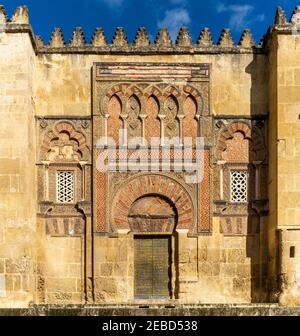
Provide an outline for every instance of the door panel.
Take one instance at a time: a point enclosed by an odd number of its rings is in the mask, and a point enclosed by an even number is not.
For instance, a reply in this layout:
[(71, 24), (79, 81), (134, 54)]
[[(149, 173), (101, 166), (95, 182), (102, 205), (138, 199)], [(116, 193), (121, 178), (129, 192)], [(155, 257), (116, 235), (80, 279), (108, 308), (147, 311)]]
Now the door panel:
[(170, 237), (136, 237), (134, 242), (135, 250), (135, 298), (170, 298)]
[(152, 295), (152, 281), (148, 280), (152, 278), (152, 239), (135, 239), (135, 296), (148, 296)]
[(169, 296), (169, 258), (169, 240), (167, 237), (162, 239), (153, 239), (153, 295), (158, 296), (165, 296), (163, 297)]

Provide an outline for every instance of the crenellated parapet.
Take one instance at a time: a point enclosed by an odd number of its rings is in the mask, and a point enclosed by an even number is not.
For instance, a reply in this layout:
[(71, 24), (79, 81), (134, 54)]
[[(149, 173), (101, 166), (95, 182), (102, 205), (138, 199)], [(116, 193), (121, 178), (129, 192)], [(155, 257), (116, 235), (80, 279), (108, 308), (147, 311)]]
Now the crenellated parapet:
[(6, 28), (12, 28), (14, 24), (15, 25), (30, 25), (29, 18), (28, 10), (27, 6), (21, 6), (17, 7), (12, 17), (10, 19), (6, 14), (6, 13), (4, 5), (0, 5), (0, 24), (6, 24), (9, 26)]
[(166, 53), (181, 54), (195, 54), (240, 53), (265, 53), (268, 39), (271, 32), (286, 33), (291, 33), (300, 32), (300, 6), (297, 6), (288, 20), (283, 9), (279, 6), (276, 12), (274, 25), (270, 27), (267, 33), (257, 45), (249, 29), (244, 30), (237, 45), (232, 37), (229, 29), (223, 29), (216, 43), (208, 28), (204, 28), (201, 32), (197, 40), (193, 41), (187, 27), (180, 27), (176, 40), (172, 41), (169, 32), (167, 28), (161, 28), (152, 42), (149, 38), (145, 27), (139, 28), (133, 41), (129, 41), (126, 35), (124, 28), (120, 27), (117, 28), (111, 41), (108, 40), (102, 28), (97, 28), (94, 33), (90, 41), (87, 41), (83, 29), (80, 27), (75, 28), (68, 44), (66, 41), (63, 33), (60, 28), (55, 28), (48, 43), (45, 43), (41, 37), (35, 36), (31, 27), (27, 6), (19, 6), (11, 18), (7, 17), (4, 6), (0, 4), (0, 23), (7, 33), (29, 32), (36, 53), (46, 54), (49, 53), (60, 53), (105, 54), (109, 53), (114, 54), (162, 54)]
[(279, 6), (276, 11), (274, 24), (271, 28), (270, 26), (269, 32), (273, 32), (275, 31), (280, 34), (280, 33), (289, 34), (296, 34), (294, 33), (300, 34), (300, 6), (296, 6), (294, 10), (291, 15), (290, 19), (288, 20), (286, 16), (285, 11)]
[(263, 52), (262, 46), (256, 45), (250, 30), (245, 30), (242, 35), (238, 44), (235, 44), (229, 29), (223, 29), (220, 38), (215, 44), (208, 28), (202, 30), (197, 41), (193, 42), (187, 27), (181, 27), (175, 41), (172, 41), (170, 34), (167, 28), (161, 28), (152, 42), (150, 40), (145, 27), (139, 28), (133, 41), (129, 41), (123, 27), (117, 27), (111, 42), (109, 43), (102, 28), (97, 28), (92, 37), (91, 41), (87, 42), (83, 31), (81, 27), (74, 29), (70, 42), (66, 43), (62, 30), (59, 28), (55, 28), (48, 44), (45, 44), (40, 37), (36, 37), (37, 49), (39, 53), (75, 53), (102, 54), (111, 53), (116, 54), (120, 53), (125, 54), (150, 54), (163, 53), (186, 54), (209, 53), (213, 54), (220, 53), (259, 53)]
[(8, 21), (8, 17), (7, 17), (5, 9), (3, 5), (0, 5), (0, 24), (4, 24)]
[(249, 29), (245, 29), (242, 35), (238, 44), (239, 47), (242, 48), (251, 48), (255, 47), (255, 41), (250, 30)]

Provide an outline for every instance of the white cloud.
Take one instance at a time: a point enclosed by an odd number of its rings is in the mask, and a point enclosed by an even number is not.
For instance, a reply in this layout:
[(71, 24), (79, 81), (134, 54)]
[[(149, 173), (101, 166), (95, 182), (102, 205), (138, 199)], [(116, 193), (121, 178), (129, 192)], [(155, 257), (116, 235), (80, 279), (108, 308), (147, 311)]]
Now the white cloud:
[(221, 3), (218, 3), (216, 6), (217, 12), (220, 13), (226, 11), (227, 11), (227, 6), (226, 8), (225, 4)]
[(254, 22), (260, 22), (264, 21), (265, 17), (263, 13), (257, 16), (253, 17), (250, 16), (254, 9), (254, 6), (248, 4), (242, 5), (227, 5), (223, 3), (218, 3), (216, 7), (218, 13), (227, 12), (231, 13), (230, 14), (229, 25), (231, 29), (236, 30), (241, 30), (245, 28)]
[(171, 3), (177, 5), (186, 5), (187, 4), (187, 0), (169, 0), (170, 2)]
[(104, 3), (110, 7), (113, 8), (117, 7), (121, 7), (123, 5), (124, 1), (125, 0), (96, 0), (99, 2)]
[(169, 29), (170, 35), (173, 40), (175, 40), (179, 30), (182, 26), (188, 25), (191, 21), (189, 13), (186, 9), (180, 8), (176, 8), (174, 9), (165, 11), (164, 18), (160, 21), (157, 24), (158, 28), (162, 28), (165, 27)]
[(256, 17), (256, 21), (261, 22), (263, 22), (265, 19), (265, 15), (263, 14), (261, 14)]

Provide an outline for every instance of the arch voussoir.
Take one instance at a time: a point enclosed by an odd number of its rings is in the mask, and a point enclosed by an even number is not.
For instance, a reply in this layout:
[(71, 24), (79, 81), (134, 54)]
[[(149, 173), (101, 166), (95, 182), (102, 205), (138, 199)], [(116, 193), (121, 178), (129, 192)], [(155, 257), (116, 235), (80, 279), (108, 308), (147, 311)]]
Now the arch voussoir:
[(132, 206), (138, 199), (151, 195), (155, 195), (167, 199), (175, 207), (178, 218), (177, 228), (191, 228), (193, 224), (194, 210), (191, 199), (186, 189), (178, 182), (168, 176), (157, 174), (147, 175), (140, 175), (131, 179), (123, 184), (117, 193), (113, 201), (112, 208), (112, 216), (113, 226), (116, 230), (125, 229), (131, 230), (130, 229), (128, 217)]

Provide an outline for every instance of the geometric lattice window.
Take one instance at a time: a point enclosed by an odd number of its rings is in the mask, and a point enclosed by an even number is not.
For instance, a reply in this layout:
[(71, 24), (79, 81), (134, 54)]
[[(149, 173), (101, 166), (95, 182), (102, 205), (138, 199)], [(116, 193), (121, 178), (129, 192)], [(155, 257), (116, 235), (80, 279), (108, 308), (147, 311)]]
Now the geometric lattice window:
[(70, 203), (74, 202), (74, 173), (69, 171), (62, 171), (57, 173), (57, 202), (60, 203)]
[(242, 171), (238, 170), (240, 171), (231, 171), (230, 174), (230, 200), (231, 202), (242, 203), (247, 202), (248, 186), (248, 175), (247, 171)]

